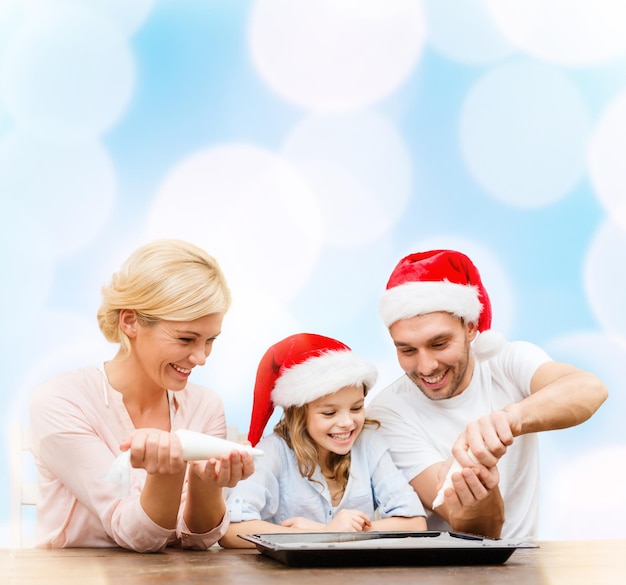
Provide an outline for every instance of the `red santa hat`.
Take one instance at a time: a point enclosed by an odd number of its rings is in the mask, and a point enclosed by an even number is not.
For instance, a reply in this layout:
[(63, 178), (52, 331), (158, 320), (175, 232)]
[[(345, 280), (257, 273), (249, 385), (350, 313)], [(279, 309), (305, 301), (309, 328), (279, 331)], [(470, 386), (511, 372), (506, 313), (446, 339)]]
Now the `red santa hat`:
[(257, 444), (276, 405), (285, 408), (292, 406), (300, 406), (351, 385), (362, 385), (366, 394), (375, 383), (377, 375), (375, 367), (352, 352), (348, 346), (337, 340), (319, 335), (307, 333), (300, 333), (288, 337), (270, 347), (263, 356), (258, 367), (254, 390), (253, 405), (248, 439), (253, 446)]
[(477, 268), (468, 257), (460, 252), (452, 250), (432, 250), (408, 255), (397, 264), (390, 277), (380, 303), (380, 314), (387, 328), (398, 320), (432, 312), (443, 311), (448, 312), (469, 322), (475, 323), (480, 334), (473, 344), (473, 351), (478, 358), (487, 359), (497, 353), (504, 343), (504, 338), (498, 333), (491, 330), (492, 312), (490, 300)]

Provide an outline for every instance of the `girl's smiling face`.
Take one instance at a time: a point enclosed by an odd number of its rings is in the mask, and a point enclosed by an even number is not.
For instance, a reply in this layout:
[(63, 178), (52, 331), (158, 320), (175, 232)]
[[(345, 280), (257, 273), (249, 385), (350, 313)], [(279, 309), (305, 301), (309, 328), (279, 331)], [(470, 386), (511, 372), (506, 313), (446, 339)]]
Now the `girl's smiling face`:
[(365, 420), (365, 412), (364, 408), (365, 394), (363, 386), (347, 386), (335, 392), (319, 398), (307, 404), (306, 425), (307, 431), (317, 446), (320, 463), (322, 464), (330, 452), (343, 455), (348, 453), (363, 428)]

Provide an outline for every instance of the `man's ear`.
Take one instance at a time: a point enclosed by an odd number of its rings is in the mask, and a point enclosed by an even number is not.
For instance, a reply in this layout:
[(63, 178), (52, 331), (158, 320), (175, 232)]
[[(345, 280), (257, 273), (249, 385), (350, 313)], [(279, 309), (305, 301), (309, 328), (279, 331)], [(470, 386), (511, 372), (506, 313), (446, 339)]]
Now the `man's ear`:
[(474, 322), (466, 322), (465, 325), (467, 333), (467, 336), (469, 341), (473, 341), (476, 337), (478, 333), (478, 328), (476, 323)]
[(134, 310), (126, 309), (121, 309), (119, 315), (119, 325), (121, 330), (130, 338), (135, 337), (138, 325), (136, 312)]

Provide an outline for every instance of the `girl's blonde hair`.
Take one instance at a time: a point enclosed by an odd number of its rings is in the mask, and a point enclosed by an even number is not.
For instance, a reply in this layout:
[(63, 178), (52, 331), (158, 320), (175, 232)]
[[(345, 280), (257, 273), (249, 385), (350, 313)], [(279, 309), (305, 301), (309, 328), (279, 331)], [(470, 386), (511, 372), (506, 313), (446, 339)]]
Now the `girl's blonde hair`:
[[(316, 444), (307, 431), (306, 424), (308, 404), (300, 406), (294, 406), (284, 409), (283, 415), (274, 428), (274, 432), (285, 440), (287, 444), (294, 452), (301, 475), (315, 482), (312, 478), (319, 460)], [(342, 490), (346, 488), (350, 473), (351, 453), (349, 452), (343, 455), (330, 452), (328, 460), (328, 464), (332, 474), (330, 478), (338, 482)], [(365, 419), (365, 425), (380, 427), (380, 422), (372, 419)]]
[(143, 246), (130, 255), (119, 271), (113, 274), (110, 283), (102, 288), (102, 303), (97, 315), (99, 327), (108, 341), (120, 344), (123, 353), (130, 352), (130, 342), (119, 326), (119, 314), (122, 309), (134, 310), (140, 323), (148, 327), (161, 320), (190, 321), (215, 313), (225, 313), (231, 306), (231, 294), (224, 276), (216, 260), (200, 248), (188, 242), (176, 239), (160, 239)]

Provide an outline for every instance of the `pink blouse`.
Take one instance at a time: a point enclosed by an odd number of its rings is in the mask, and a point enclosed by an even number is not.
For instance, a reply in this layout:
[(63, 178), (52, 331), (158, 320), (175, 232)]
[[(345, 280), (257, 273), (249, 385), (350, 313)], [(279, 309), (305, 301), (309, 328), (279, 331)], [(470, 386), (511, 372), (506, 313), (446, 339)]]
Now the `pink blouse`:
[[(179, 545), (186, 548), (207, 549), (223, 536), (229, 524), (228, 512), (219, 526), (204, 534), (191, 533), (184, 522), (183, 513), (186, 496), (186, 482), (183, 491), (177, 527), (171, 530), (158, 526), (146, 514), (140, 504), (140, 496), (146, 477), (146, 470), (130, 468), (130, 490), (125, 493), (107, 475), (114, 461), (121, 452), (118, 445), (136, 430), (123, 403), (122, 394), (110, 386), (102, 368), (88, 367), (60, 375), (39, 385), (32, 394), (30, 409), (32, 448), (39, 472), (40, 501), (37, 507), (36, 542), (39, 547), (121, 547), (143, 552), (157, 552), (169, 545)], [(172, 431), (183, 428), (225, 438), (226, 422), (221, 398), (214, 391), (189, 382), (184, 390), (169, 393), (171, 409)]]

